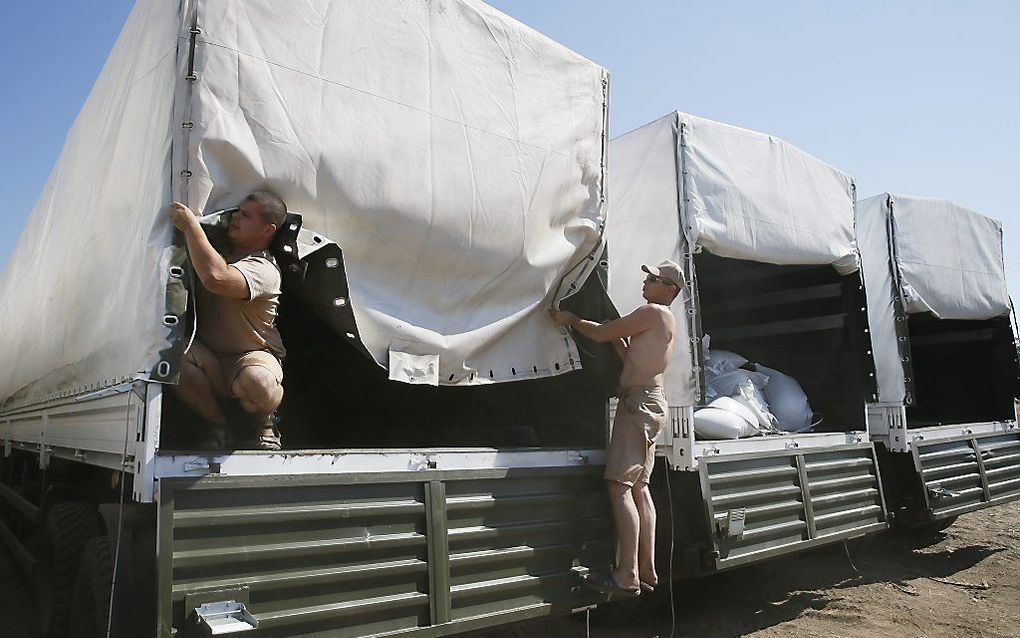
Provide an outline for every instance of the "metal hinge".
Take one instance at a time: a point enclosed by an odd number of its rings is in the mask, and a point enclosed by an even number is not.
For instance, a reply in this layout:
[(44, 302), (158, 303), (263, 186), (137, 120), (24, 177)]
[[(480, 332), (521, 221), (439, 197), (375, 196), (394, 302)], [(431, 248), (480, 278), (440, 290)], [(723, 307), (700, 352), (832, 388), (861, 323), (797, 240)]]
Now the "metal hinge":
[(928, 489), (929, 496), (937, 500), (940, 500), (944, 498), (955, 498), (960, 496), (961, 492), (949, 489), (939, 485), (929, 486)]
[(737, 509), (728, 511), (725, 518), (721, 521), (717, 521), (717, 533), (720, 538), (734, 538), (739, 539), (743, 536), (746, 513), (746, 508), (739, 508)]
[(233, 601), (221, 601), (217, 602), (205, 603), (194, 609), (194, 616), (196, 624), (211, 635), (220, 635), (248, 631), (258, 628), (258, 621), (246, 608), (244, 603)]

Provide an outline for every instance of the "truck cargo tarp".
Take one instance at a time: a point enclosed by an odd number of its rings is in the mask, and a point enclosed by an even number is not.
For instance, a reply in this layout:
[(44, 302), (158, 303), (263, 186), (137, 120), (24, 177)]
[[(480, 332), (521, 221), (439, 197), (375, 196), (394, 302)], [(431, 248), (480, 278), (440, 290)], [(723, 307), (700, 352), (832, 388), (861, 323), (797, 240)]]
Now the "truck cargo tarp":
[(168, 346), (169, 331), (163, 321), (171, 238), (165, 207), (180, 198), (198, 213), (230, 207), (256, 188), (271, 188), (304, 218), (304, 226), (342, 246), (353, 312), (362, 344), (379, 364), (387, 368), (391, 359), (434, 363), (425, 383), (484, 383), (558, 374), (580, 366), (575, 343), (548, 319), (545, 308), (580, 285), (597, 263), (604, 221), (604, 158), (608, 76), (602, 68), (476, 0), (334, 0), (282, 3), (265, 0), (202, 0), (180, 3), (139, 0), (77, 121), (0, 284), (6, 311), (0, 315), (0, 396), (19, 403), (95, 386), (151, 369)]
[[(778, 264), (830, 264), (842, 273), (854, 272), (859, 267), (853, 227), (854, 184), (851, 178), (823, 162), (774, 137), (676, 112), (614, 139), (610, 144), (609, 211), (606, 233), (610, 266), (609, 291), (614, 304), (625, 314), (642, 303), (640, 264), (654, 264), (667, 258), (684, 265), (687, 245), (724, 257)], [(667, 375), (667, 395), (671, 406), (695, 404), (696, 376), (687, 321), (678, 321), (679, 337)], [(691, 305), (679, 297), (673, 308), (677, 317), (686, 316)], [(684, 174), (686, 187), (682, 189), (677, 177)]]
[(897, 303), (909, 314), (930, 312), (939, 319), (984, 320), (1007, 314), (1011, 310), (1004, 274), (1001, 223), (945, 200), (897, 195), (886, 193), (857, 202), (857, 239), (860, 246), (868, 300), (869, 321), (877, 371), (880, 402), (898, 402), (904, 400), (905, 390), (895, 327)]

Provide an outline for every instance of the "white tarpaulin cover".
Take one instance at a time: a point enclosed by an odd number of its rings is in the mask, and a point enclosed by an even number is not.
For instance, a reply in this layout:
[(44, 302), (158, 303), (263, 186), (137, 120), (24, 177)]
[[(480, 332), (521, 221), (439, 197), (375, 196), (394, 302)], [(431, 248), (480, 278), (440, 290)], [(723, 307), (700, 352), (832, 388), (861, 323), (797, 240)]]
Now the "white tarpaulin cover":
[[(830, 264), (845, 274), (858, 268), (853, 226), (854, 184), (850, 177), (777, 138), (677, 112), (614, 139), (610, 145), (609, 213), (606, 231), (610, 267), (609, 290), (613, 302), (623, 314), (642, 304), (640, 264), (655, 264), (667, 258), (686, 266), (686, 244), (720, 256), (778, 264)], [(697, 383), (688, 321), (678, 321), (678, 342), (666, 378), (666, 391), (670, 406), (695, 405)], [(689, 293), (685, 291), (672, 306), (677, 317), (690, 317)], [(683, 171), (685, 179), (682, 189), (677, 176)]]
[(169, 334), (162, 322), (171, 229), (163, 208), (179, 197), (195, 210), (207, 212), (234, 205), (251, 190), (268, 186), (304, 217), (304, 225), (342, 246), (350, 299), (362, 343), (381, 366), (390, 360), (438, 362), (426, 383), (477, 383), (551, 375), (578, 367), (576, 345), (548, 319), (545, 309), (588, 275), (601, 242), (606, 111), (608, 76), (601, 68), (477, 0), (312, 0), (295, 4), (260, 0), (139, 1), (77, 122), (0, 284), (4, 310), (0, 315), (0, 395), (20, 402), (153, 369)]
[(1003, 264), (1001, 223), (945, 200), (897, 195), (886, 193), (860, 201), (857, 207), (857, 239), (861, 251), (880, 402), (904, 401), (905, 389), (895, 328), (897, 297), (908, 314), (929, 312), (941, 319), (976, 320), (988, 319), (1007, 314), (1010, 309)]

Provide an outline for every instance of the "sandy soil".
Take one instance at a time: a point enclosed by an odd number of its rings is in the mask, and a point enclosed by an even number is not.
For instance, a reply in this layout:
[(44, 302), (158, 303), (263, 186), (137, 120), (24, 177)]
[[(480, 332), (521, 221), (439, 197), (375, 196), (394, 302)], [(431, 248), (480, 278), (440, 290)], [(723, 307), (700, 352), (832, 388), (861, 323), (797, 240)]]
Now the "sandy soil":
[[(790, 557), (786, 557), (674, 587), (672, 611), (668, 592), (640, 598), (635, 604), (613, 611), (601, 608), (591, 614), (587, 628), (593, 638), (692, 636), (715, 638), (735, 636), (872, 638), (878, 636), (945, 638), (969, 637), (1020, 638), (1020, 501), (964, 515), (945, 531), (924, 537), (905, 537), (891, 532)], [(513, 632), (523, 638), (573, 638), (587, 635), (584, 619), (558, 619), (519, 625)]]

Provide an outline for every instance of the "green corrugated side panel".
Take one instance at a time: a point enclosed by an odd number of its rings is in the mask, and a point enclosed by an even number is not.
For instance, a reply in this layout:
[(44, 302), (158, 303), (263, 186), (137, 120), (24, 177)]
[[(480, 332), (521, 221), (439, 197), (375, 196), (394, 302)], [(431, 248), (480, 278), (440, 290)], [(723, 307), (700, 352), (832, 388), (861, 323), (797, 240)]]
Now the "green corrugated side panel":
[(449, 472), (437, 471), (298, 477), (209, 477), (196, 480), (164, 480), (161, 486), (160, 548), (161, 634), (167, 637), (171, 626), (181, 630), (187, 625), (186, 595), (219, 589), (248, 588), (249, 611), (259, 620), (259, 628), (248, 636), (357, 636), (406, 632), (436, 635), (491, 625), (510, 619), (564, 611), (600, 602), (578, 585), (581, 570), (609, 565), (613, 555), (612, 533), (604, 486), (597, 468), (580, 467)]
[[(870, 443), (833, 448), (775, 451), (701, 460), (702, 487), (711, 534), (718, 552), (717, 569), (723, 569), (882, 529), (886, 526), (884, 503), (874, 448)], [(726, 520), (732, 515), (744, 514), (743, 534), (725, 533)]]
[(917, 471), (933, 518), (945, 518), (988, 506), (1020, 499), (1020, 433), (995, 434), (961, 437), (953, 440), (927, 443), (915, 441), (913, 452)]

